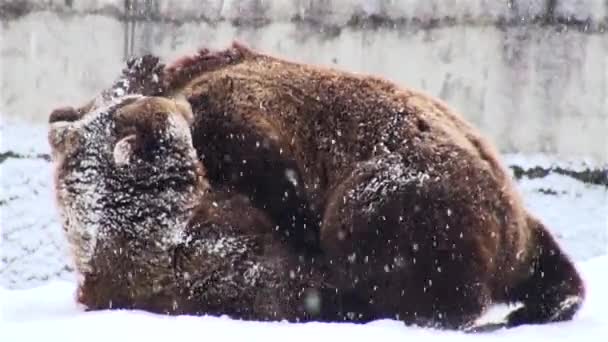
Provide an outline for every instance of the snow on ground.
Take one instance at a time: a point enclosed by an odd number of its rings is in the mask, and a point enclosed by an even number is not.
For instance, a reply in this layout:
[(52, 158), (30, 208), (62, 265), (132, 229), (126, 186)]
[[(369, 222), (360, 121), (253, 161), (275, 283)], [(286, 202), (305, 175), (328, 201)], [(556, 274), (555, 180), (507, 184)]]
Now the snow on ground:
[[(117, 311), (84, 313), (73, 301), (74, 282), (62, 232), (57, 220), (52, 190), (52, 169), (45, 157), (49, 152), (46, 140), (46, 127), (3, 121), (0, 125), (0, 227), (2, 244), (0, 250), (0, 341), (75, 341), (86, 335), (86, 341), (130, 340), (165, 341), (169, 339), (203, 339), (285, 341), (344, 339), (350, 341), (425, 339), (429, 341), (453, 341), (468, 340), (497, 341), (517, 339), (521, 342), (570, 340), (601, 341), (608, 340), (608, 318), (604, 308), (608, 306), (608, 296), (601, 291), (608, 286), (608, 277), (604, 271), (608, 266), (608, 187), (599, 185), (587, 184), (567, 176), (555, 174), (533, 179), (523, 178), (517, 182), (529, 209), (543, 220), (564, 248), (578, 263), (588, 286), (589, 296), (582, 310), (573, 322), (539, 326), (531, 326), (479, 335), (469, 335), (403, 326), (397, 321), (383, 320), (364, 325), (307, 323), (302, 324), (241, 322), (218, 317), (169, 317), (140, 312)], [(566, 169), (578, 171), (589, 167), (603, 167), (586, 160), (559, 160), (550, 156), (506, 155), (505, 163), (525, 168), (559, 166)]]
[[(41, 157), (50, 153), (46, 137), (46, 126), (31, 126), (16, 122), (8, 122), (3, 119), (0, 125), (0, 228), (2, 244), (0, 250), (0, 286), (16, 288), (27, 286), (37, 286), (51, 279), (71, 279), (71, 269), (68, 265), (66, 242), (57, 218), (52, 187), (52, 170), (51, 163)], [(9, 152), (20, 157), (7, 156)]]
[(170, 317), (138, 311), (111, 311), (83, 312), (73, 301), (74, 284), (66, 282), (54, 282), (38, 288), (25, 290), (0, 290), (0, 301), (3, 305), (0, 321), (0, 341), (104, 341), (189, 341), (193, 340), (224, 341), (338, 341), (410, 341), (414, 339), (430, 342), (441, 341), (514, 341), (522, 342), (533, 341), (605, 341), (608, 336), (608, 316), (605, 309), (608, 304), (608, 295), (605, 290), (608, 285), (608, 276), (604, 271), (608, 266), (608, 255), (580, 263), (579, 267), (588, 285), (588, 297), (581, 311), (573, 321), (539, 326), (527, 326), (477, 335), (406, 326), (395, 320), (380, 320), (364, 325), (341, 323), (327, 324), (319, 323), (292, 324), (281, 322), (263, 323), (232, 320), (225, 317), (196, 317), (188, 316)]
[[(524, 178), (518, 181), (518, 187), (523, 194), (525, 206), (534, 214), (540, 218), (553, 233), (560, 244), (574, 260), (585, 260), (595, 256), (608, 254), (608, 188), (604, 186), (585, 184), (570, 177), (556, 174), (551, 174), (543, 178), (531, 179)], [(557, 194), (545, 194), (546, 190), (553, 190)]]

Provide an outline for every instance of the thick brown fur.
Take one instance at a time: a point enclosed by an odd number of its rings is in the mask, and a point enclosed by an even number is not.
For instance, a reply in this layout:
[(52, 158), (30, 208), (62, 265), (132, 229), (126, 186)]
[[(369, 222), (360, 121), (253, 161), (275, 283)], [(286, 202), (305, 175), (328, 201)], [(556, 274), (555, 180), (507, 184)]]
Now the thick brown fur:
[[(193, 110), (192, 139), (212, 186), (246, 195), (253, 206), (267, 214), (285, 241), (291, 243), (293, 254), (324, 261), (325, 282), (339, 290), (337, 298), (322, 291), (324, 306), (323, 319), (365, 321), (381, 318), (399, 318), (406, 322), (450, 328), (468, 328), (490, 304), (522, 302), (523, 306), (507, 316), (506, 326), (567, 320), (572, 318), (584, 300), (584, 286), (578, 273), (542, 223), (527, 212), (494, 148), (466, 121), (441, 101), (415, 90), (397, 86), (382, 79), (290, 62), (252, 51), (237, 43), (223, 51), (212, 52), (206, 49), (159, 69), (158, 60), (148, 57), (150, 77), (122, 84), (138, 84), (143, 94), (187, 99)], [(127, 69), (123, 74), (128, 79), (134, 74)]]
[(251, 206), (248, 198), (225, 189), (209, 186), (204, 169), (192, 145), (189, 124), (192, 114), (188, 103), (165, 98), (133, 96), (95, 101), (95, 110), (84, 111), (62, 108), (51, 113), (49, 138), (56, 166), (56, 190), (59, 207), (79, 276), (78, 301), (91, 310), (115, 308), (147, 310), (160, 313), (229, 315), (234, 318), (264, 320), (286, 319), (292, 321), (322, 319), (318, 298), (324, 291), (320, 275), (314, 269), (303, 266), (285, 244), (273, 235), (274, 226), (264, 212)]
[(369, 318), (398, 317), (406, 322), (457, 328), (469, 326), (491, 303), (520, 302), (524, 305), (507, 318), (507, 326), (571, 319), (584, 299), (584, 286), (575, 268), (542, 224), (525, 210), (508, 173), (498, 160), (497, 152), (475, 129), (441, 101), (414, 90), (397, 86), (382, 79), (290, 62), (256, 52), (237, 44), (224, 51), (212, 52), (205, 50), (166, 67), (163, 77), (163, 94), (185, 96), (192, 105), (194, 114), (193, 142), (208, 170), (210, 180), (249, 195), (255, 205), (269, 213), (284, 233), (308, 250), (318, 247), (328, 264), (331, 282), (358, 303), (361, 310), (348, 316)]

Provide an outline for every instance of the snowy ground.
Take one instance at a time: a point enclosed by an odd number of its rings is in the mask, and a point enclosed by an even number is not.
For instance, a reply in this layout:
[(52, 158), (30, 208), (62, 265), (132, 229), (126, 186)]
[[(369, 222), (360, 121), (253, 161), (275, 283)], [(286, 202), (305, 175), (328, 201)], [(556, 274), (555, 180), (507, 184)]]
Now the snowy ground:
[[(0, 213), (1, 217), (0, 226), (2, 246), (0, 250), (0, 286), (18, 288), (40, 285), (51, 279), (70, 279), (71, 271), (67, 261), (66, 243), (57, 219), (52, 188), (52, 165), (42, 157), (50, 153), (46, 137), (46, 126), (31, 127), (23, 124), (0, 122)], [(7, 153), (17, 154), (19, 157), (5, 155)]]
[(608, 285), (608, 277), (604, 271), (608, 266), (608, 256), (603, 256), (581, 263), (579, 267), (588, 285), (588, 299), (574, 321), (540, 326), (528, 326), (476, 335), (404, 326), (401, 322), (389, 320), (376, 321), (365, 325), (308, 323), (302, 324), (247, 322), (233, 320), (223, 317), (170, 317), (134, 311), (120, 311), (84, 312), (73, 303), (74, 284), (67, 282), (55, 282), (38, 288), (26, 290), (0, 290), (3, 318), (0, 318), (0, 341), (105, 341), (184, 341), (197, 340), (220, 341), (327, 341), (410, 341), (414, 338), (428, 342), (441, 341), (519, 341), (605, 341), (608, 336), (608, 316), (604, 314), (608, 302), (608, 295), (605, 290)]
[[(46, 127), (34, 127), (14, 122), (0, 122), (0, 216), (1, 245), (0, 253), (0, 341), (75, 341), (85, 334), (88, 341), (127, 340), (133, 338), (151, 341), (184, 338), (235, 340), (308, 340), (312, 338), (324, 340), (347, 339), (353, 341), (379, 339), (384, 341), (424, 338), (430, 341), (454, 341), (476, 339), (486, 341), (519, 339), (520, 341), (571, 340), (608, 341), (608, 318), (603, 308), (608, 306), (608, 296), (601, 291), (608, 286), (608, 277), (603, 270), (608, 269), (608, 188), (603, 185), (588, 184), (567, 176), (554, 174), (534, 179), (524, 178), (517, 182), (528, 207), (548, 225), (564, 248), (579, 264), (589, 288), (589, 297), (575, 321), (539, 327), (533, 326), (475, 336), (408, 327), (393, 321), (380, 321), (361, 326), (346, 324), (302, 324), (237, 322), (226, 318), (164, 317), (141, 312), (109, 312), (83, 313), (73, 302), (73, 278), (65, 249), (65, 242), (56, 218), (51, 187), (51, 166), (47, 159)], [(561, 161), (545, 156), (507, 155), (504, 160), (510, 165), (517, 165), (525, 169), (536, 166), (547, 167), (556, 164), (571, 170), (605, 166), (592, 165), (587, 161)]]

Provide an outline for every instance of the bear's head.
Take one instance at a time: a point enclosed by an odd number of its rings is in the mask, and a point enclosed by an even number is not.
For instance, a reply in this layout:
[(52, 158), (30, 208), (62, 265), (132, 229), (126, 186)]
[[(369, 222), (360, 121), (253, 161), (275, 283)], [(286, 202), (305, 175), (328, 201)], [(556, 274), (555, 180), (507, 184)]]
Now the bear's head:
[(184, 239), (184, 231), (197, 201), (207, 190), (204, 170), (192, 145), (190, 126), (192, 111), (187, 101), (167, 98), (117, 94), (97, 102), (95, 106), (87, 109), (60, 109), (53, 112), (50, 117), (49, 140), (55, 165), (55, 189), (59, 210), (78, 271), (84, 273), (93, 271), (95, 255), (123, 248), (138, 248), (130, 244), (140, 244), (154, 255), (159, 255)]

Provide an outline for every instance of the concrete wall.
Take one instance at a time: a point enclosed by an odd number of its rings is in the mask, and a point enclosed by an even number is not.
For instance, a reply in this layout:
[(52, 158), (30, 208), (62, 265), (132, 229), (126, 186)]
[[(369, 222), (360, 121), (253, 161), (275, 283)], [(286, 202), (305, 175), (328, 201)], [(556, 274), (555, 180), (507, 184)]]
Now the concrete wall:
[(221, 48), (236, 38), (254, 47), (299, 61), (340, 67), (349, 70), (382, 75), (399, 83), (421, 88), (444, 99), (476, 124), (506, 152), (546, 152), (568, 157), (589, 157), (602, 163), (608, 162), (608, 0), (351, 0), (231, 0), (197, 0), (179, 1), (143, 0), (70, 0), (56, 1), (0, 0), (0, 113), (42, 123), (53, 106), (81, 103), (112, 81), (127, 56), (149, 52), (171, 58), (203, 46)]

